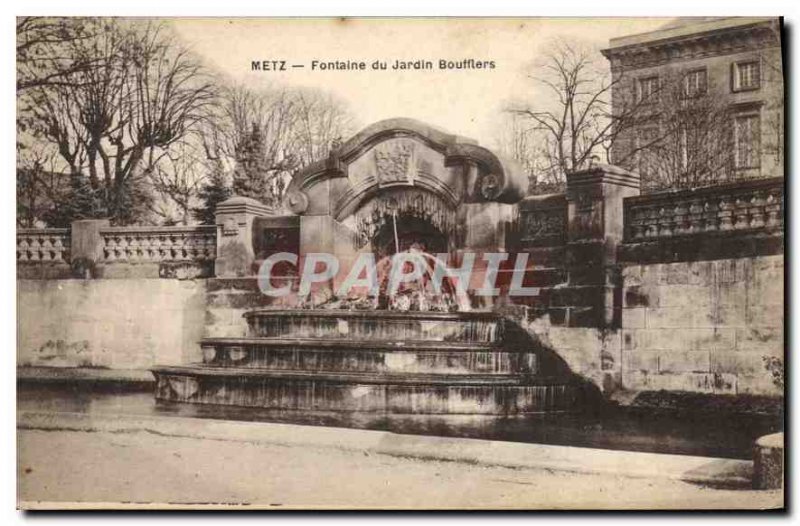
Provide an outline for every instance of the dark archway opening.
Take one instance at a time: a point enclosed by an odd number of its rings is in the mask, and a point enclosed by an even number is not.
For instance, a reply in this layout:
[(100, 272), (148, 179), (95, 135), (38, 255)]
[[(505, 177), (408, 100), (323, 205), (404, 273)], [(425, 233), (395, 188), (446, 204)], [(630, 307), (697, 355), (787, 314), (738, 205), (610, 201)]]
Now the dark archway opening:
[[(448, 243), (447, 236), (429, 222), (423, 219), (402, 213), (397, 215), (396, 220), (388, 214), (372, 240), (373, 253), (379, 258), (392, 255), (398, 251), (403, 252), (412, 248), (432, 254), (446, 253), (448, 249)], [(396, 225), (397, 239), (395, 241), (395, 223)]]

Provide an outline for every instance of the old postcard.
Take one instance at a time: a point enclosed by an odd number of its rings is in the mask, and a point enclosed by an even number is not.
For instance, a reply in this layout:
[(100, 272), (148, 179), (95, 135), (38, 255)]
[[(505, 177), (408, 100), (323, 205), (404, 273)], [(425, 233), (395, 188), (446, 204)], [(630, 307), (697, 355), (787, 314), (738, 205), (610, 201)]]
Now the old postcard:
[(24, 509), (674, 509), (780, 509), (784, 507), (784, 78), (782, 18), (743, 17), (613, 18), (125, 18), (21, 16), (16, 21), (17, 507)]

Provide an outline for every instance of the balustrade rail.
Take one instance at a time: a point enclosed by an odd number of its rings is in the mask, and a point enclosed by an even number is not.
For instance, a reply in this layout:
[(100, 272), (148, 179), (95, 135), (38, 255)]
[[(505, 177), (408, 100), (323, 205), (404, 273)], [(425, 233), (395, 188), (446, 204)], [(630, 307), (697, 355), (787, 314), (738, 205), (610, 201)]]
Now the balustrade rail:
[(114, 227), (101, 229), (102, 242), (104, 262), (185, 262), (214, 260), (216, 251), (216, 226), (200, 226), (198, 227)]
[(65, 228), (46, 228), (42, 229), (17, 229), (17, 259), (18, 263), (63, 262), (69, 262), (70, 242), (70, 230)]
[(689, 190), (639, 196), (624, 199), (625, 243), (636, 243), (688, 235), (731, 232), (742, 233), (782, 231), (784, 220), (784, 178), (771, 178)]
[[(172, 262), (183, 263), (212, 261), (216, 256), (216, 226), (193, 226), (191, 227), (108, 227), (100, 229), (102, 255), (100, 261), (104, 263), (155, 263)], [(19, 264), (70, 262), (71, 228), (47, 228), (43, 229), (17, 229), (17, 260)]]

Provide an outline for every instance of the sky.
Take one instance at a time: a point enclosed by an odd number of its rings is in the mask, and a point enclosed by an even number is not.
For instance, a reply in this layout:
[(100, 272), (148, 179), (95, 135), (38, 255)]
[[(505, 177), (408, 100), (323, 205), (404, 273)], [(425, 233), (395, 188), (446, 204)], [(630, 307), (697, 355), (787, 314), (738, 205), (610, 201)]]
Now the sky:
[[(359, 127), (390, 117), (413, 117), (456, 134), (472, 138), (489, 147), (496, 147), (503, 111), (511, 101), (531, 100), (534, 84), (528, 76), (554, 37), (597, 48), (606, 47), (610, 38), (651, 31), (670, 20), (663, 18), (437, 19), (303, 19), (191, 18), (170, 20), (179, 37), (210, 66), (237, 82), (252, 86), (295, 86), (316, 87), (333, 93), (349, 106)], [(367, 71), (323, 71), (310, 69), (312, 61), (365, 61)], [(439, 59), (458, 61), (469, 59), (494, 62), (495, 69), (438, 70)], [(431, 60), (434, 64), (434, 70), (392, 71), (394, 60)], [(286, 61), (286, 71), (251, 71), (251, 61)], [(387, 71), (375, 71), (369, 67), (376, 60), (387, 61)], [(303, 64), (295, 69), (291, 64)]]

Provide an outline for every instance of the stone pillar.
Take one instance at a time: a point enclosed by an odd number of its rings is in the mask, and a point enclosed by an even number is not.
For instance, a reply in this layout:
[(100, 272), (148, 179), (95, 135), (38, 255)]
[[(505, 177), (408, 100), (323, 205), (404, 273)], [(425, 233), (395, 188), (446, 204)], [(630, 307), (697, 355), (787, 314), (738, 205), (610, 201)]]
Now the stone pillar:
[(99, 271), (97, 264), (103, 260), (103, 242), (100, 230), (110, 225), (109, 220), (102, 219), (100, 220), (78, 220), (71, 223), (70, 246), (70, 261), (73, 277), (86, 279), (99, 277)]
[(475, 252), (475, 261), (468, 293), (472, 298), (473, 306), (480, 309), (496, 309), (508, 303), (508, 286), (511, 281), (511, 272), (517, 253), (510, 253), (507, 260), (501, 264), (494, 281), (500, 294), (487, 296), (476, 295), (476, 289), (482, 288), (487, 265), (483, 255), (489, 253), (506, 253), (513, 250), (508, 235), (516, 214), (517, 205), (494, 202), (478, 202), (476, 203), (464, 203), (459, 207), (457, 219), (463, 236), (462, 246), (455, 251), (455, 257), (448, 263), (462, 265), (461, 253)]
[(622, 242), (624, 229), (623, 214), (623, 198), (640, 195), (640, 176), (613, 165), (597, 164), (585, 170), (578, 171), (567, 175), (567, 243), (566, 262), (569, 286), (584, 287), (586, 308), (571, 314), (570, 325), (594, 327), (618, 327), (621, 319), (621, 286), (616, 254), (618, 245)]
[(217, 252), (215, 262), (215, 276), (220, 277), (237, 277), (254, 276), (258, 269), (254, 268), (255, 259), (253, 233), (253, 225), (255, 218), (267, 216), (273, 213), (271, 209), (255, 199), (239, 196), (235, 196), (217, 205), (215, 213), (215, 223), (217, 227)]
[(784, 433), (776, 433), (769, 435), (763, 436), (756, 441), (754, 453), (754, 459), (753, 488), (759, 490), (773, 490), (783, 488), (784, 472)]
[(465, 250), (470, 250), (488, 252), (504, 252), (508, 249), (507, 230), (513, 221), (515, 213), (515, 205), (493, 202), (484, 202), (480, 203), (466, 203), (461, 206), (458, 219), (465, 228), (463, 246)]
[(300, 219), (300, 249), (301, 265), (304, 256), (310, 253), (324, 253), (334, 255), (339, 262), (340, 267), (339, 272), (330, 283), (315, 286), (312, 302), (318, 302), (326, 300), (333, 296), (351, 268), (358, 254), (358, 248), (355, 234), (350, 228), (327, 215), (302, 215)]

